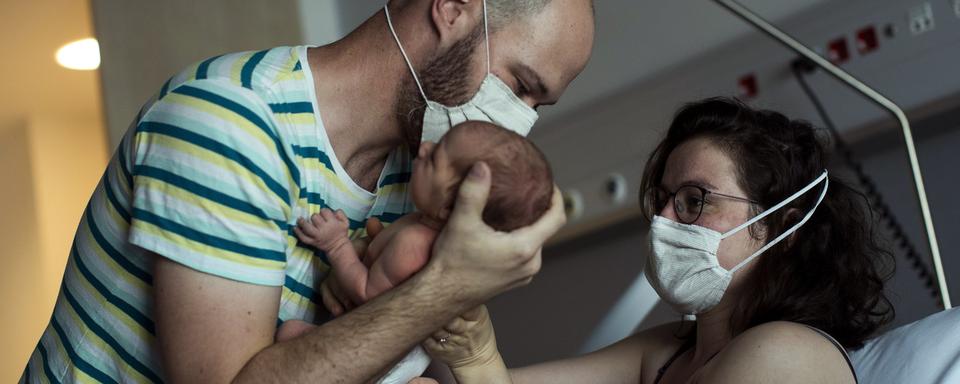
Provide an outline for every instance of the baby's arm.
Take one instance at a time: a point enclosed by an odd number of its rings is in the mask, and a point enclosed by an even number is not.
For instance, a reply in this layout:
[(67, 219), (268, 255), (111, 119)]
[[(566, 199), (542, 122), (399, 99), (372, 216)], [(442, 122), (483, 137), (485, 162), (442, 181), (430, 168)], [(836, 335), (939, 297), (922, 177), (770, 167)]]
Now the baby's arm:
[(367, 267), (362, 263), (348, 236), (349, 222), (345, 214), (341, 211), (334, 212), (329, 209), (324, 208), (318, 214), (314, 214), (309, 220), (299, 219), (298, 225), (294, 230), (300, 240), (324, 252), (332, 266), (334, 277), (354, 303), (363, 303), (367, 301), (366, 289), (369, 272)]

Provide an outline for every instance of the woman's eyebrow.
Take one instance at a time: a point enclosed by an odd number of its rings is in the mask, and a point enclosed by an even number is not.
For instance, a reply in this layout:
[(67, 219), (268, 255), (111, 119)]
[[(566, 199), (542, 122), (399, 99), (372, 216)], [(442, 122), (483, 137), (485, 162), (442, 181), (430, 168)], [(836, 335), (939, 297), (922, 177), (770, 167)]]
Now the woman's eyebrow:
[(712, 184), (703, 179), (699, 178), (695, 178), (693, 179), (687, 179), (680, 183), (678, 187), (691, 185), (701, 187), (715, 192), (718, 188)]

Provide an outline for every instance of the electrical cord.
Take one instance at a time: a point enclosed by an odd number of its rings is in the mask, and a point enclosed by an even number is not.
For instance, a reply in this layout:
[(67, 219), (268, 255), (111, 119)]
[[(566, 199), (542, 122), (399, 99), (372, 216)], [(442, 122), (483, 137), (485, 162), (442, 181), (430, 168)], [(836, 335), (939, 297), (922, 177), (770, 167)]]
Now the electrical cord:
[(815, 64), (804, 58), (798, 58), (792, 62), (791, 67), (794, 75), (807, 97), (814, 106), (818, 114), (832, 136), (837, 151), (856, 175), (857, 180), (864, 189), (864, 193), (868, 198), (873, 209), (878, 212), (887, 229), (892, 233), (895, 243), (903, 252), (912, 267), (937, 303), (938, 307), (944, 308), (942, 297), (936, 286), (936, 280), (934, 275), (923, 261), (921, 255), (916, 249), (880, 192), (875, 183), (866, 173), (862, 165), (856, 158), (848, 143), (841, 136), (835, 124), (820, 99), (806, 80), (806, 75), (815, 72), (817, 68)]

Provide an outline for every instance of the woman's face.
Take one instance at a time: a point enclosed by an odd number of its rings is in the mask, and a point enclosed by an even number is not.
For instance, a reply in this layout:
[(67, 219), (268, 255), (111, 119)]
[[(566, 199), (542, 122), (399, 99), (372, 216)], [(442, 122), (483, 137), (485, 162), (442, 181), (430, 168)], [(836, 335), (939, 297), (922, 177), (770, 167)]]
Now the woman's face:
[[(683, 186), (694, 185), (716, 193), (745, 198), (750, 198), (737, 183), (737, 169), (732, 159), (707, 138), (697, 138), (681, 144), (668, 156), (661, 184), (665, 190), (673, 192)], [(708, 228), (724, 234), (752, 218), (750, 203), (707, 194), (700, 217), (691, 224)], [(762, 246), (761, 242), (752, 238), (747, 228), (721, 241), (718, 251), (719, 264), (728, 271), (752, 254)], [(674, 206), (673, 199), (669, 199), (663, 210), (658, 213), (662, 217), (679, 222)], [(751, 268), (752, 262), (735, 275), (730, 287), (735, 288)]]

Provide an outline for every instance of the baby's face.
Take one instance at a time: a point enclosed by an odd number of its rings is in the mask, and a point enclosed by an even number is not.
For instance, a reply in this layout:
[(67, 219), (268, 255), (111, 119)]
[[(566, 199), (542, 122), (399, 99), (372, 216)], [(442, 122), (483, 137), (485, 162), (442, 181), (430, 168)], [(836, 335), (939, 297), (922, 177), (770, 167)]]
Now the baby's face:
[(448, 134), (437, 144), (426, 142), (421, 144), (417, 158), (413, 161), (413, 169), (410, 184), (413, 202), (421, 213), (440, 220), (446, 220), (449, 215), (457, 191), (453, 188), (463, 179), (463, 174), (454, 167), (454, 161), (457, 156), (462, 156), (471, 150), (462, 136)]

